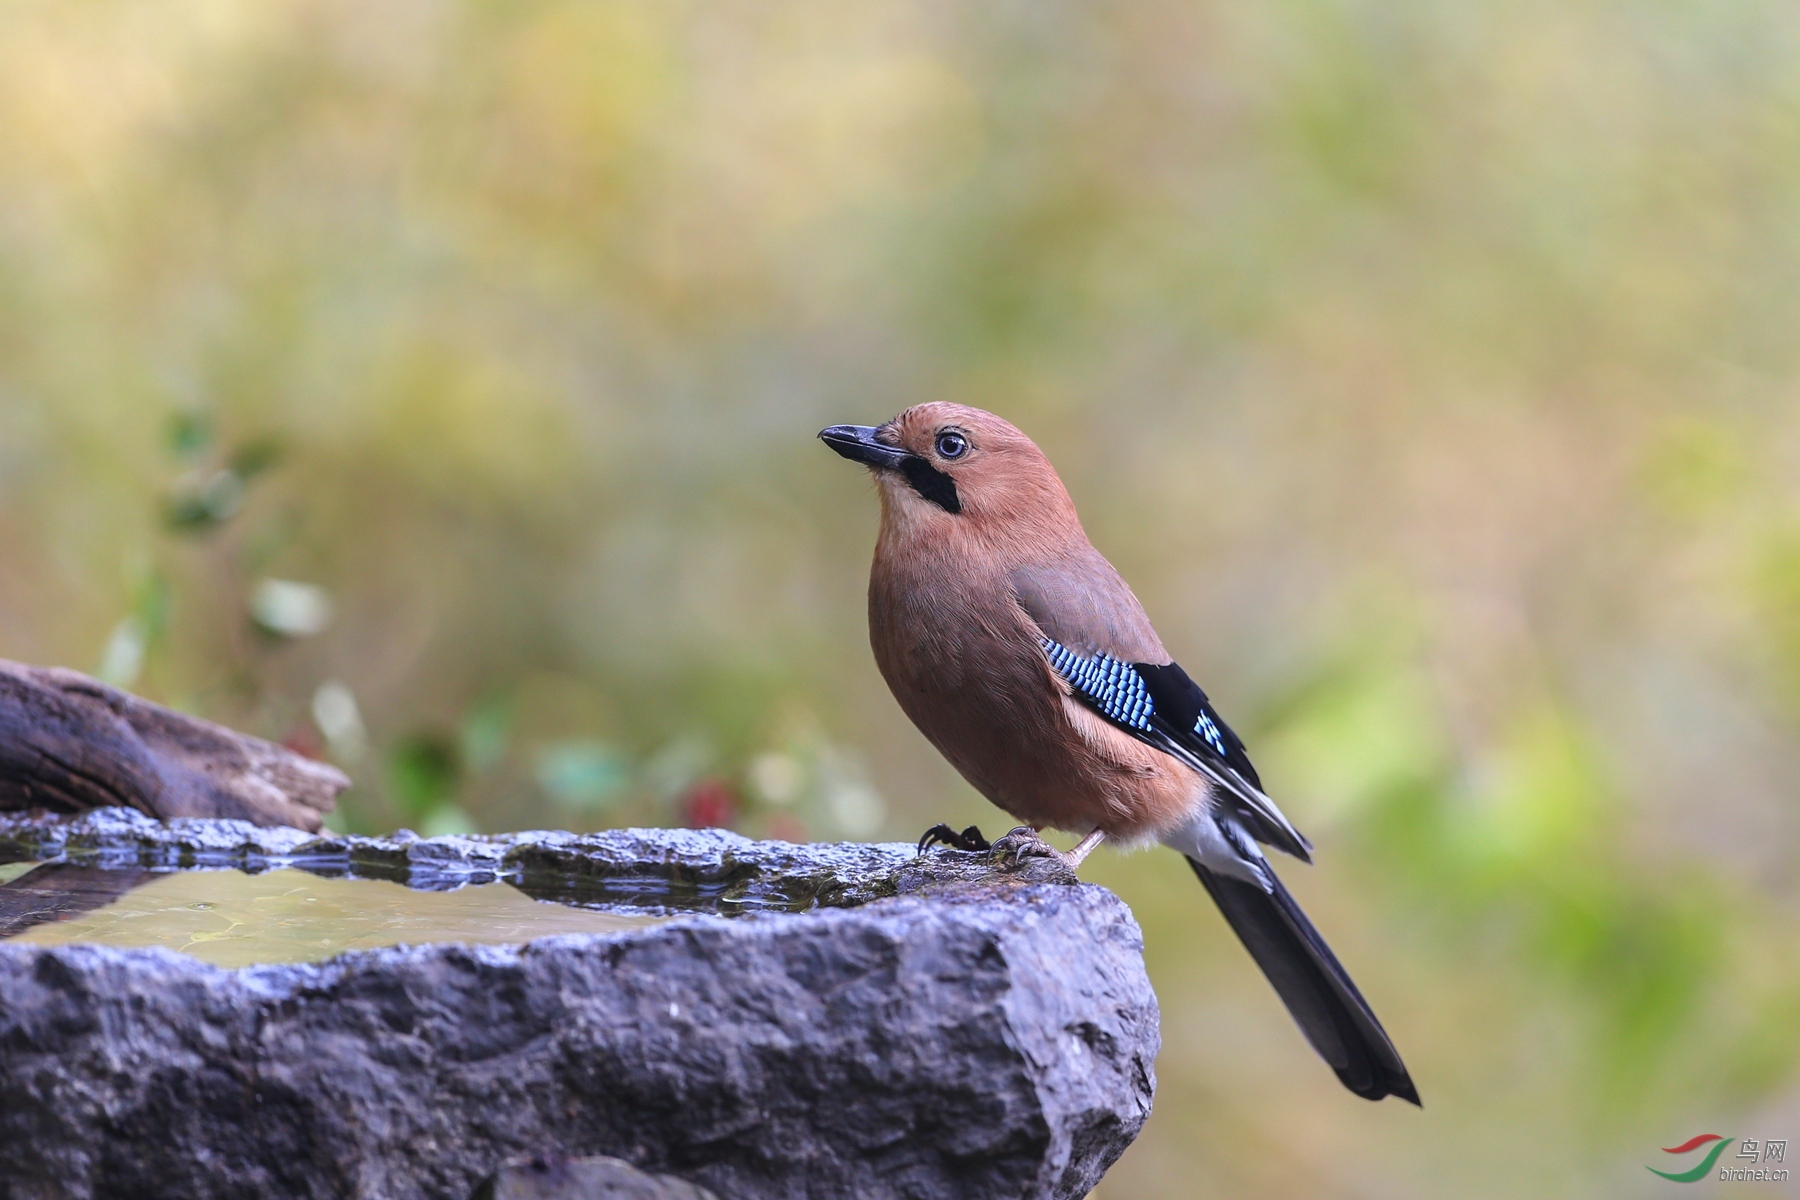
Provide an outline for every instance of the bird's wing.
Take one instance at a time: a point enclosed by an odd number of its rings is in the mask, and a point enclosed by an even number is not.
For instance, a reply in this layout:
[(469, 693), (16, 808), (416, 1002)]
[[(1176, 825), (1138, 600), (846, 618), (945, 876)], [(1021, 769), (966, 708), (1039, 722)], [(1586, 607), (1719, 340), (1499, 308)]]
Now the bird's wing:
[(1239, 738), (1217, 713), (1204, 693), (1166, 653), (1137, 600), (1111, 566), (1091, 547), (1086, 557), (1013, 572), (1012, 580), (1019, 602), (1041, 631), (1040, 643), (1053, 670), (1082, 701), (1123, 731), (1177, 758), (1208, 777), (1258, 840), (1310, 862), (1310, 845), (1267, 796)]
[(1071, 692), (1120, 729), (1188, 764), (1212, 780), (1251, 833), (1259, 840), (1309, 862), (1311, 845), (1291, 824), (1262, 789), (1241, 741), (1208, 702), (1204, 692), (1174, 663), (1159, 665), (1126, 662), (1105, 653), (1084, 657), (1047, 636), (1040, 642), (1053, 670), (1069, 685)]

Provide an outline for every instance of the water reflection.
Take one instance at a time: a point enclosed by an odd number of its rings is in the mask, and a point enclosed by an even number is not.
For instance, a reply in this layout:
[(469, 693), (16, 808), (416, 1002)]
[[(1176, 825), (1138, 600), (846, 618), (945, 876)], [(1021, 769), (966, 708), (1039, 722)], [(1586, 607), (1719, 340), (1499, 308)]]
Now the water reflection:
[(452, 891), (424, 891), (381, 880), (326, 878), (292, 868), (249, 874), (233, 869), (153, 872), (140, 868), (106, 869), (57, 863), (40, 866), (0, 886), (0, 936), (28, 944), (99, 943), (118, 946), (163, 946), (223, 967), (320, 960), (347, 950), (405, 943), (514, 943), (555, 934), (608, 933), (641, 928), (670, 918), (661, 915), (588, 909), (534, 900), (507, 883), (473, 885)]
[(10, 863), (0, 867), (0, 938), (10, 938), (38, 924), (69, 919), (112, 903), (127, 892), (153, 877), (149, 870), (138, 867), (111, 869), (65, 863)]

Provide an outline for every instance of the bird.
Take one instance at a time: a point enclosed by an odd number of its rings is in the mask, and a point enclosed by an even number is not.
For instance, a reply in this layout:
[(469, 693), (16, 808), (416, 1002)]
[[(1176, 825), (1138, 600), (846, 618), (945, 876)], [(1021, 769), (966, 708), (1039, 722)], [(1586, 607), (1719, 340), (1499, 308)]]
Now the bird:
[[(1242, 741), (1166, 649), (1129, 585), (1089, 541), (1066, 487), (1039, 446), (1007, 420), (978, 408), (935, 400), (915, 405), (879, 426), (833, 425), (817, 435), (835, 453), (869, 468), (878, 489), (881, 513), (868, 590), (869, 635), (877, 667), (906, 716), (977, 792), (1023, 824), (992, 844), (973, 825), (960, 832), (939, 824), (920, 838), (919, 853), (936, 844), (1012, 857), (1055, 856), (1075, 870), (1102, 841), (1127, 850), (1160, 844), (1181, 853), (1313, 1047), (1351, 1092), (1373, 1101), (1392, 1095), (1419, 1106), (1417, 1089), (1389, 1037), (1349, 975), (1270, 865), (1263, 845), (1310, 863), (1312, 848), (1266, 793)], [(1079, 844), (1064, 854), (1041, 840), (1044, 827), (1075, 834)]]

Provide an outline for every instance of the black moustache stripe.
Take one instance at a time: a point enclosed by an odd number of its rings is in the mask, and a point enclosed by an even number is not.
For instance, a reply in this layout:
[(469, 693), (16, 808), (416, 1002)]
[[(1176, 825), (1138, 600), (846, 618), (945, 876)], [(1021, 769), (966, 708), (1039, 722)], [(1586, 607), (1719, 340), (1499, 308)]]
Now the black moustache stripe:
[(950, 476), (934, 468), (924, 459), (915, 455), (908, 455), (900, 465), (900, 469), (914, 490), (923, 498), (952, 514), (960, 513), (961, 507), (954, 481)]

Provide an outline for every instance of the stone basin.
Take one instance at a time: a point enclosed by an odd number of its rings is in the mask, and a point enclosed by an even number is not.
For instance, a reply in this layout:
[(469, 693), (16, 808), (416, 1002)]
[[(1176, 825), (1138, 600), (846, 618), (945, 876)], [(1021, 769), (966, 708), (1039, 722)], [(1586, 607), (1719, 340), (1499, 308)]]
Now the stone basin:
[(353, 951), (316, 961), (221, 968), (166, 948), (0, 941), (0, 1195), (34, 1197), (466, 1197), (505, 1163), (602, 1155), (706, 1188), (723, 1200), (775, 1197), (1083, 1197), (1130, 1142), (1150, 1111), (1158, 1017), (1135, 923), (1123, 902), (1045, 859), (1002, 871), (981, 856), (892, 845), (788, 845), (713, 831), (646, 830), (422, 839), (325, 837), (222, 820), (160, 820), (110, 808), (73, 818), (0, 816), (0, 858), (64, 863), (100, 880), (190, 869), (289, 870), (445, 892), (500, 882), (538, 899), (662, 921), (493, 946), (438, 941)]

